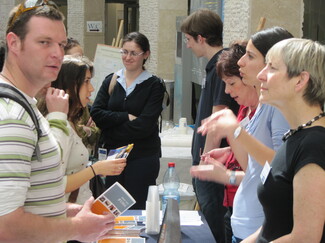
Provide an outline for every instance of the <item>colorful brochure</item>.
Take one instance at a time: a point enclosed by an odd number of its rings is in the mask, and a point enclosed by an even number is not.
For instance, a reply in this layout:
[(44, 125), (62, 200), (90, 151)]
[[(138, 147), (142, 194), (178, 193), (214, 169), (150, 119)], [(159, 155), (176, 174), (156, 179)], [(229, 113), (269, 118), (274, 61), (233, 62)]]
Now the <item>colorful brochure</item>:
[(145, 243), (145, 238), (137, 237), (111, 237), (111, 238), (100, 240), (99, 239), (98, 243)]
[(107, 157), (107, 160), (110, 160), (120, 158), (127, 158), (132, 149), (134, 144), (128, 144), (128, 145), (114, 149), (110, 150)]
[(93, 204), (91, 209), (93, 213), (99, 214), (103, 214), (103, 212), (111, 212), (115, 217), (119, 216), (133, 205), (134, 205), (136, 201), (135, 200), (129, 193), (120, 183), (116, 182), (96, 199)]

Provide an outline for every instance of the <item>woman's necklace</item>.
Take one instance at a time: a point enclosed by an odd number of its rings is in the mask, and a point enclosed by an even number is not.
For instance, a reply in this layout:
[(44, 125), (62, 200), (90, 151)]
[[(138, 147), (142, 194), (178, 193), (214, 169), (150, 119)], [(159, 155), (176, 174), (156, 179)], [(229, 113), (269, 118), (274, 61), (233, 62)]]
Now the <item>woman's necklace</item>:
[(311, 124), (313, 123), (321, 118), (325, 116), (325, 112), (321, 112), (320, 114), (316, 116), (306, 123), (299, 126), (295, 129), (291, 129), (287, 132), (284, 135), (282, 139), (284, 141), (285, 141), (292, 135), (306, 127), (313, 125)]

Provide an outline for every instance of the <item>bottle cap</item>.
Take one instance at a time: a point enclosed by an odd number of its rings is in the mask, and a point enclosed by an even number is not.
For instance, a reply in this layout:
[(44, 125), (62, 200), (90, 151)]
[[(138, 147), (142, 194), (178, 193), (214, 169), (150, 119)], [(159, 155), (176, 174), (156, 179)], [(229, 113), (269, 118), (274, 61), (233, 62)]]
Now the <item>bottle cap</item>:
[(175, 162), (168, 162), (168, 167), (175, 167)]

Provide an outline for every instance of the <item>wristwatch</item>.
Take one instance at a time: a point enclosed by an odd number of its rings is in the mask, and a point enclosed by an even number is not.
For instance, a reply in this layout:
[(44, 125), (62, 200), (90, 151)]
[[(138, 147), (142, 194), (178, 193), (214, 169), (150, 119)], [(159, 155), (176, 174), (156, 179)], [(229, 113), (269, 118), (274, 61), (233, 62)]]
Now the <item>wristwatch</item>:
[(235, 130), (233, 135), (235, 140), (236, 139), (237, 139), (240, 134), (242, 130), (242, 127), (240, 126), (238, 126)]
[(229, 182), (230, 185), (236, 185), (236, 175), (235, 177), (236, 173), (234, 170), (232, 170), (230, 175)]

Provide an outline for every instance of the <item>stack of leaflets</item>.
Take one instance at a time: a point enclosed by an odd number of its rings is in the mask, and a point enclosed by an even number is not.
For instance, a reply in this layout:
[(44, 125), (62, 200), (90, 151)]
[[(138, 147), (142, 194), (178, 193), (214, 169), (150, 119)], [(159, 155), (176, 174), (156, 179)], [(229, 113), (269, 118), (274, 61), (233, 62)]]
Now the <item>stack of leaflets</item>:
[(116, 217), (115, 220), (115, 224), (122, 225), (144, 225), (144, 223), (146, 220), (146, 216), (142, 215), (135, 215), (131, 216), (125, 215), (121, 215), (123, 216)]
[(114, 229), (110, 231), (110, 235), (105, 239), (98, 241), (98, 243), (109, 243), (113, 242), (120, 243), (145, 243), (145, 239), (140, 237), (139, 236), (141, 232), (145, 230), (145, 226), (143, 222), (146, 218), (143, 216), (119, 216), (124, 212), (132, 206), (135, 202), (134, 198), (128, 192), (120, 183), (116, 182), (95, 200), (93, 204), (91, 209), (94, 213), (98, 214), (102, 214), (105, 212), (111, 212), (115, 217), (115, 224)]
[(129, 236), (139, 236), (139, 234), (145, 230), (145, 223), (144, 225), (145, 220), (145, 216), (120, 216), (115, 219), (115, 224), (114, 228), (110, 233), (110, 234), (118, 236), (118, 235)]
[(113, 237), (115, 238), (111, 238), (100, 240), (99, 239), (98, 243), (145, 243), (145, 238), (135, 237)]
[(145, 230), (145, 226), (144, 224), (145, 220), (145, 216), (120, 216), (115, 218), (115, 225), (112, 231), (109, 232), (109, 236), (102, 240), (98, 241), (98, 243), (109, 243), (113, 242), (122, 243), (145, 243), (145, 239), (140, 237), (139, 234)]

